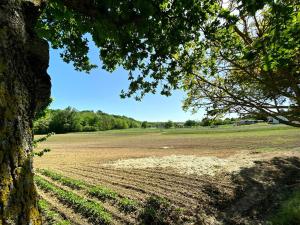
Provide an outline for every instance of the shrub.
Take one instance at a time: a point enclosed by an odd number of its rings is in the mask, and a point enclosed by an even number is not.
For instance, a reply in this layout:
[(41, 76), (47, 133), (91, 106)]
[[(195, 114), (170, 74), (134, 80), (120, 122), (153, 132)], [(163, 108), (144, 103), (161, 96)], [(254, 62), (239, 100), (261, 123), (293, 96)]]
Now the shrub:
[(152, 196), (147, 200), (147, 201), (144, 208), (139, 216), (139, 220), (140, 219), (142, 224), (148, 225), (165, 225), (182, 224), (182, 222), (180, 216), (180, 210), (179, 210), (173, 206), (165, 199), (160, 197)]
[(133, 212), (137, 210), (137, 205), (139, 204), (135, 201), (127, 198), (123, 198), (121, 199), (120, 199), (119, 203), (119, 207), (122, 211), (130, 213), (131, 212)]
[(298, 225), (300, 221), (300, 189), (297, 189), (299, 190), (293, 192), (286, 200), (281, 203), (279, 208), (275, 215), (272, 217), (270, 223), (273, 225)]

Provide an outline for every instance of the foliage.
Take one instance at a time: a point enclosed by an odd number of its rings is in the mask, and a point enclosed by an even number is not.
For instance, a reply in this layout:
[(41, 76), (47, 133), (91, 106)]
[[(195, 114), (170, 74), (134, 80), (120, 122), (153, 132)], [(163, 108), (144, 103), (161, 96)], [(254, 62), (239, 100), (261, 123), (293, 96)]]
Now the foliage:
[(215, 119), (213, 118), (211, 119), (207, 117), (206, 117), (204, 118), (203, 118), (200, 124), (202, 126), (212, 126), (225, 125), (232, 124), (238, 120), (234, 118), (225, 118), (224, 120), (215, 118)]
[(48, 138), (55, 134), (56, 133), (51, 132), (53, 133), (48, 133), (46, 136), (36, 139), (33, 140), (33, 147), (37, 147), (37, 145), (38, 143), (46, 141)]
[(182, 224), (182, 222), (180, 219), (180, 210), (175, 209), (166, 199), (160, 197), (152, 196), (147, 200), (143, 210), (139, 216), (140, 221), (141, 220), (142, 224), (149, 225), (147, 224), (157, 225)]
[(178, 87), (178, 82), (181, 74), (178, 70), (177, 53), (184, 51), (183, 44), (199, 38), (199, 26), (214, 12), (215, 4), (213, 0), (196, 1), (192, 0), (168, 1), (143, 1), (139, 0), (133, 1), (115, 1), (111, 0), (97, 1), (74, 1), (52, 0), (47, 5), (37, 27), (38, 34), (50, 42), (53, 48), (63, 49), (61, 56), (65, 62), (72, 62), (76, 69), (89, 72), (94, 66), (88, 61), (88, 40), (85, 34), (89, 33), (96, 45), (100, 50), (100, 57), (102, 61), (104, 70), (113, 71), (120, 65), (129, 72), (130, 85), (128, 92), (122, 92), (122, 97), (136, 95), (136, 99), (140, 99), (145, 93), (155, 93), (157, 87), (161, 86), (161, 94), (170, 95), (171, 89)]
[(147, 121), (143, 121), (141, 125), (142, 128), (147, 128), (148, 124)]
[(50, 152), (51, 150), (52, 149), (46, 148), (38, 152), (32, 152), (32, 155), (35, 156), (41, 157), (46, 153)]
[(82, 189), (85, 185), (86, 184), (82, 181), (81, 181), (67, 177), (64, 176), (60, 174), (49, 170), (43, 169), (38, 169), (37, 171), (43, 175), (44, 175), (51, 178), (52, 179), (58, 181), (63, 184), (69, 187), (77, 189)]
[(38, 206), (43, 215), (44, 215), (49, 223), (55, 225), (68, 225), (72, 224), (67, 220), (64, 220), (58, 213), (50, 209), (50, 207), (47, 201), (43, 199), (40, 199), (38, 202)]
[(95, 224), (111, 224), (112, 219), (110, 213), (106, 212), (103, 206), (96, 202), (91, 200), (88, 200), (72, 192), (69, 192), (59, 188), (53, 185), (44, 179), (38, 176), (35, 176), (34, 178), (37, 185), (42, 189), (46, 191), (48, 191), (54, 194), (60, 201), (64, 202), (70, 206), (83, 215), (89, 218), (90, 221)]
[(230, 0), (227, 4), (220, 3), (216, 9), (215, 15), (208, 20), (201, 26), (202, 38), (190, 47), (189, 61), (189, 65), (183, 67), (185, 71), (190, 71), (185, 74), (183, 87), (189, 93), (184, 105), (186, 109), (191, 107), (195, 110), (205, 107), (209, 116), (222, 115), (229, 112), (242, 114), (248, 113), (265, 117), (271, 116), (288, 125), (300, 126), (300, 72), (299, 68), (300, 30), (300, 6), (299, 1), (289, 0), (265, 1), (258, 7), (251, 5), (251, 1)]
[(184, 124), (185, 127), (193, 127), (198, 125), (198, 123), (194, 120), (187, 120)]
[(246, 112), (263, 114), (267, 116), (284, 116), (290, 120), (284, 123), (295, 126), (300, 126), (299, 119), (300, 88), (299, 53), (300, 44), (299, 1), (295, 0), (272, 0), (256, 2), (248, 0), (235, 0), (223, 1), (203, 0), (199, 1), (189, 0), (167, 1), (115, 1), (109, 0), (99, 1), (51, 0), (47, 5), (37, 26), (38, 33), (52, 44), (52, 47), (63, 49), (61, 56), (65, 62), (72, 62), (76, 69), (89, 72), (94, 66), (89, 61), (87, 32), (91, 35), (92, 39), (100, 50), (100, 58), (104, 69), (112, 71), (121, 66), (130, 72), (128, 76), (130, 83), (128, 91), (122, 91), (121, 96), (126, 97), (135, 96), (138, 101), (147, 93), (154, 93), (159, 89), (162, 94), (168, 96), (173, 89), (182, 87), (187, 91), (188, 96), (183, 107), (196, 110), (200, 107), (205, 107), (210, 115), (223, 114), (229, 112), (242, 113)]
[(74, 132), (80, 130), (80, 119), (76, 110), (70, 107), (69, 107), (64, 110), (56, 110), (53, 114), (51, 120), (49, 124), (49, 130), (53, 132), (57, 133)]
[(173, 127), (174, 125), (174, 123), (173, 122), (169, 120), (169, 122), (168, 120), (165, 124), (164, 122), (164, 128), (168, 129)]
[(299, 224), (300, 218), (300, 189), (299, 189), (290, 194), (290, 195), (286, 200), (281, 203), (279, 208), (275, 215), (271, 217), (270, 224), (273, 225), (294, 225)]
[(99, 198), (101, 200), (111, 199), (112, 200), (116, 200), (118, 196), (118, 194), (114, 191), (110, 189), (105, 187), (96, 186), (91, 188), (88, 191), (89, 195)]
[(38, 169), (37, 172), (54, 180), (73, 189), (79, 189), (86, 190), (89, 195), (97, 198), (101, 200), (113, 200), (114, 203), (117, 203), (120, 209), (128, 213), (136, 211), (138, 203), (132, 199), (120, 197), (118, 193), (117, 192), (106, 187), (99, 186), (95, 186), (88, 184), (87, 185), (84, 181), (70, 178), (58, 173), (49, 170), (43, 169)]
[[(53, 135), (55, 134), (53, 133), (48, 133), (47, 135), (43, 137), (38, 139), (34, 139), (32, 144), (33, 146), (33, 148), (37, 148), (38, 143), (46, 141), (47, 139)], [(41, 157), (46, 153), (51, 151), (52, 150), (48, 148), (44, 148), (44, 149), (38, 152), (34, 151), (30, 154), (34, 157), (35, 156)]]
[(129, 213), (131, 212), (135, 212), (137, 209), (137, 205), (139, 204), (135, 201), (131, 199), (127, 198), (123, 198), (117, 203), (119, 204), (119, 208), (125, 212)]
[(41, 117), (34, 122), (34, 130), (35, 134), (42, 134), (52, 132), (58, 133), (75, 132), (84, 131), (84, 132), (105, 130), (135, 128), (140, 127), (140, 122), (128, 117), (115, 115), (111, 115), (104, 113), (100, 111), (95, 112), (93, 111), (78, 111), (73, 108), (69, 107), (63, 110), (49, 110), (44, 117)]

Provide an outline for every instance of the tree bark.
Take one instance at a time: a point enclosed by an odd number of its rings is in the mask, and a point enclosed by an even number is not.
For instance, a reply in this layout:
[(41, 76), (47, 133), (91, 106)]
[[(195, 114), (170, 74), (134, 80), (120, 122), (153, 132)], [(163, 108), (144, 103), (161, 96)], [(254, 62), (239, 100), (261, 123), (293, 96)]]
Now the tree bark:
[(0, 0), (0, 225), (9, 224), (29, 224), (34, 225), (41, 224), (41, 219), (37, 207), (37, 196), (34, 185), (33, 179), (32, 158), (31, 154), (33, 137), (32, 130), (32, 123), (35, 113), (49, 102), (51, 84), (47, 71), (49, 59), (49, 51), (47, 42), (38, 38), (34, 30), (34, 26), (39, 15), (43, 4), (42, 0)]

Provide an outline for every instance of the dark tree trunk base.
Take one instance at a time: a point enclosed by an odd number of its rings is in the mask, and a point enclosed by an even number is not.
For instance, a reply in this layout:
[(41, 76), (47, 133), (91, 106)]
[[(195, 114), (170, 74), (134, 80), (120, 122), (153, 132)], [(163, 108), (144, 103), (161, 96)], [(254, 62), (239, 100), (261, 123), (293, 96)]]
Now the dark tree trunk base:
[(0, 224), (29, 224), (34, 225), (41, 224), (41, 219), (37, 207), (37, 197), (33, 180), (32, 158), (31, 154), (32, 150), (32, 121), (37, 110), (47, 104), (50, 94), (50, 79), (46, 71), (48, 66), (49, 57), (47, 42), (38, 38), (33, 29), (41, 8), (39, 1), (33, 1), (36, 5), (29, 1), (1, 0), (0, 5)]

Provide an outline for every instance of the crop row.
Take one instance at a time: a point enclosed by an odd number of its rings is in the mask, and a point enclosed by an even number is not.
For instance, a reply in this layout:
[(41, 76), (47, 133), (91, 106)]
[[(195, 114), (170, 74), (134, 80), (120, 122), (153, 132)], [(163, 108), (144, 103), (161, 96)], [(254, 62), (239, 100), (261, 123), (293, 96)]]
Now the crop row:
[(96, 224), (110, 224), (112, 220), (110, 213), (106, 212), (103, 206), (100, 204), (94, 201), (90, 200), (88, 200), (72, 192), (69, 192), (59, 188), (49, 182), (41, 177), (37, 176), (35, 176), (35, 181), (38, 187), (39, 186), (42, 190), (47, 191), (53, 193), (60, 201), (70, 206), (78, 212), (84, 216), (88, 217), (90, 221)]
[(36, 170), (43, 175), (44, 175), (51, 178), (52, 179), (58, 181), (64, 185), (65, 185), (71, 188), (76, 189), (81, 189), (87, 186), (83, 181), (78, 180), (67, 177), (64, 176), (58, 173), (50, 171), (51, 170), (41, 169)]
[(43, 199), (40, 199), (38, 202), (38, 206), (42, 214), (49, 223), (55, 225), (68, 225), (72, 224), (67, 220), (64, 220), (57, 212), (52, 210), (47, 201)]
[(43, 169), (39, 169), (38, 172), (62, 184), (74, 189), (82, 189), (86, 191), (89, 196), (95, 197), (102, 201), (109, 200), (111, 200), (119, 206), (120, 210), (129, 213), (129, 212), (133, 212), (137, 210), (138, 203), (135, 201), (131, 199), (123, 197), (120, 196), (117, 192), (106, 187), (101, 186), (97, 185), (91, 185), (84, 182), (83, 181), (70, 178), (58, 173), (49, 170)]

